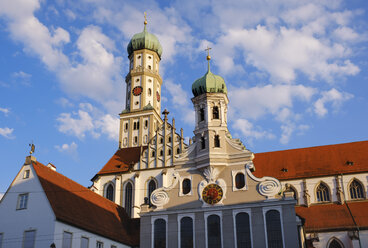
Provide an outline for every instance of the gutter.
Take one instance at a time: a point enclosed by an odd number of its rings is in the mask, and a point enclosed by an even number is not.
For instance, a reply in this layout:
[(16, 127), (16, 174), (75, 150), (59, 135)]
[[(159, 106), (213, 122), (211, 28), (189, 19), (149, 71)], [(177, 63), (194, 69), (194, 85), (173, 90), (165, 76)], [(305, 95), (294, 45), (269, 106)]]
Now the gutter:
[(357, 230), (359, 245), (360, 248), (362, 248), (360, 237), (360, 231), (359, 227), (356, 222), (354, 216), (353, 216), (350, 208), (347, 201), (346, 202), (346, 197), (344, 184), (343, 177), (343, 173), (341, 173), (342, 188), (343, 190), (344, 198), (344, 202), (346, 205), (350, 215), (352, 219)]

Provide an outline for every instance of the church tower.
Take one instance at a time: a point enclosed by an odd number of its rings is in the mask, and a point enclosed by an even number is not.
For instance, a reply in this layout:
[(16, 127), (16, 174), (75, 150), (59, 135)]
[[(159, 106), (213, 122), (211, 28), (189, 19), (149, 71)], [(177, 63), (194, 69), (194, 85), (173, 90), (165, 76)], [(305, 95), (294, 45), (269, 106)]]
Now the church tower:
[(135, 34), (130, 41), (127, 47), (128, 57), (130, 62), (129, 71), (126, 77), (126, 108), (120, 115), (119, 144), (119, 148), (146, 146), (150, 140), (154, 135), (155, 130), (163, 123), (160, 117), (161, 105), (161, 91), (162, 79), (159, 73), (159, 65), (161, 58), (162, 48), (156, 36), (147, 31), (147, 21), (145, 17), (143, 32)]
[[(214, 159), (223, 157), (223, 155), (227, 153), (225, 143), (226, 135), (229, 135), (227, 127), (227, 106), (229, 101), (227, 95), (227, 88), (224, 79), (220, 76), (213, 74), (210, 69), (210, 61), (209, 48), (207, 48), (208, 53), (207, 57), (208, 65), (208, 69), (205, 75), (195, 81), (192, 85), (192, 91), (194, 96), (192, 99), (195, 111), (195, 131), (194, 129), (195, 138), (197, 153), (201, 159), (203, 166), (210, 163)], [(207, 163), (203, 161), (207, 159)]]

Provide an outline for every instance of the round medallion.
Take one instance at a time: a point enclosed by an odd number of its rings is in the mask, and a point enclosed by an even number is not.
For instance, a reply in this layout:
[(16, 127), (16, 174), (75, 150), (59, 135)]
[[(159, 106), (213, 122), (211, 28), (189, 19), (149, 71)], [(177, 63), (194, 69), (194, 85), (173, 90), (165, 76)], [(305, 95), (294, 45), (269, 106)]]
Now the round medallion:
[(202, 197), (205, 202), (212, 205), (217, 203), (222, 199), (223, 195), (223, 191), (221, 187), (219, 185), (215, 184), (209, 184), (203, 189), (202, 193)]
[(160, 96), (159, 92), (156, 92), (157, 101), (160, 102)]
[(142, 93), (143, 89), (141, 86), (138, 86), (132, 89), (134, 90), (132, 91), (134, 96), (138, 96)]

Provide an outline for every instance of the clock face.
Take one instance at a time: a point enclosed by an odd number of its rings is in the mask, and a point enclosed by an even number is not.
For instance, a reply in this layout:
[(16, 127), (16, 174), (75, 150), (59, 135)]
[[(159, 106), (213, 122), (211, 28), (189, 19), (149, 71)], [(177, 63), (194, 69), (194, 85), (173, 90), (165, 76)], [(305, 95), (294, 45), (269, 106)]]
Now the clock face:
[(132, 91), (134, 96), (138, 96), (142, 93), (143, 89), (141, 86), (138, 86), (132, 89), (134, 90)]
[(159, 92), (156, 92), (157, 101), (160, 102), (160, 96)]
[(212, 205), (217, 203), (222, 199), (223, 195), (223, 191), (221, 187), (219, 185), (215, 184), (209, 184), (203, 189), (202, 193), (202, 197), (205, 202)]

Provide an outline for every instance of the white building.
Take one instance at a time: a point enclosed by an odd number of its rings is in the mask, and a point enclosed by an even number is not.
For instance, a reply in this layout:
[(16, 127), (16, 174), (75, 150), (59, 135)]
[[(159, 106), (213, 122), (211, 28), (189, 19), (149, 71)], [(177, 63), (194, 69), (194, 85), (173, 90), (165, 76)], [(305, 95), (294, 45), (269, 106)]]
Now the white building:
[(126, 214), (123, 208), (104, 198), (55, 171), (55, 167), (51, 163), (46, 166), (40, 163), (32, 156), (28, 156), (25, 163), (13, 181), (0, 202), (0, 248), (44, 248), (57, 247), (70, 248), (74, 247), (83, 248), (93, 247), (100, 248), (117, 248), (134, 247), (138, 245), (139, 234), (131, 231), (138, 229), (139, 223), (131, 220)]

